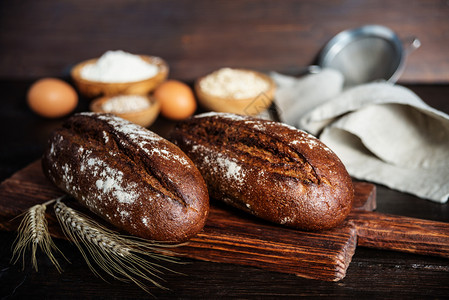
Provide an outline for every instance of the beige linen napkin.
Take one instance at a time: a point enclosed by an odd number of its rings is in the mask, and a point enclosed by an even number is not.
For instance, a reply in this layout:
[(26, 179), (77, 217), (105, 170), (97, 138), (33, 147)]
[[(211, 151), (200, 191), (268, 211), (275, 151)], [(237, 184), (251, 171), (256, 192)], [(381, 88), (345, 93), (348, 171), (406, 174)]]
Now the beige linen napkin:
[[(293, 105), (286, 120), (280, 116), (281, 120), (316, 135), (338, 155), (345, 165), (352, 177), (382, 184), (394, 189), (416, 195), (420, 197), (442, 203), (448, 201), (449, 191), (449, 116), (429, 106), (410, 90), (404, 87), (383, 82), (359, 85), (329, 97), (324, 96), (314, 108), (307, 107), (305, 112), (298, 107), (295, 107), (297, 119), (294, 118)], [(282, 84), (276, 74), (272, 74), (280, 91), (276, 96), (276, 105), (281, 106), (285, 104), (284, 95), (294, 93), (299, 101), (307, 102), (298, 88), (304, 78), (296, 79), (296, 90)], [(330, 83), (320, 82), (322, 78), (310, 74), (307, 80), (315, 80), (315, 93), (322, 94), (323, 88)]]
[[(294, 126), (308, 112), (332, 98), (340, 94), (343, 88), (344, 78), (340, 72), (330, 69), (325, 69), (315, 74), (311, 74), (298, 78), (287, 76), (277, 73), (271, 73), (271, 77), (273, 78), (277, 86), (275, 101), (276, 107), (280, 120), (285, 123)], [(317, 88), (317, 83), (320, 83), (321, 86)]]

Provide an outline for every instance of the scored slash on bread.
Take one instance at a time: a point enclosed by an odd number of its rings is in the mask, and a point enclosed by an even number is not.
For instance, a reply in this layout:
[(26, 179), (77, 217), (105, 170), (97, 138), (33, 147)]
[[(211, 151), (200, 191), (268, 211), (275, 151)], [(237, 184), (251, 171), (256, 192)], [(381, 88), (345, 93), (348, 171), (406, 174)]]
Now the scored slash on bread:
[(194, 162), (203, 176), (208, 186), (211, 198), (219, 199), (264, 219), (291, 227), (307, 230), (320, 230), (332, 228), (341, 223), (350, 212), (354, 195), (352, 181), (344, 166), (337, 156), (318, 139), (300, 130), (281, 123), (226, 113), (210, 112), (195, 116), (178, 124), (173, 131), (170, 139), (184, 151)]
[(201, 175), (193, 163), (178, 147), (149, 130), (110, 114), (82, 113), (71, 117), (50, 137), (49, 144), (42, 161), (44, 173), (57, 186), (86, 206), (92, 211), (120, 229), (134, 235), (153, 240), (176, 242), (185, 241), (203, 229), (209, 210), (209, 201), (207, 188)]

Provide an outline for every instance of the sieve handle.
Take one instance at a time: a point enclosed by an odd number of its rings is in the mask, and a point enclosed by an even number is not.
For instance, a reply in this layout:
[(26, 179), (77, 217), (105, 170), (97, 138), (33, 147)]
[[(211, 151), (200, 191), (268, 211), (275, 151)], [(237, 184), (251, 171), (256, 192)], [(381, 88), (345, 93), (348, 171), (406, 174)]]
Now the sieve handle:
[(405, 54), (408, 55), (410, 54), (421, 46), (421, 42), (417, 37), (413, 36), (410, 36), (403, 39), (402, 42)]

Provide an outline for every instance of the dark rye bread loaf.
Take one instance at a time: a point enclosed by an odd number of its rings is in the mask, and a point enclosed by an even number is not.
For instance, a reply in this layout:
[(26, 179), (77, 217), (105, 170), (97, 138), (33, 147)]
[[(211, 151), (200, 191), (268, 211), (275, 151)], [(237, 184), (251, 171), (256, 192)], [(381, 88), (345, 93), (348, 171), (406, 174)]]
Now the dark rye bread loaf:
[(134, 235), (153, 240), (178, 242), (187, 240), (203, 228), (209, 211), (209, 201), (207, 188), (201, 175), (191, 160), (176, 146), (149, 130), (109, 114), (82, 113), (73, 116), (66, 121), (61, 128), (56, 130), (50, 138), (48, 147), (42, 159), (43, 169), (49, 179), (92, 211), (117, 227)]
[(224, 113), (206, 113), (191, 118), (178, 124), (172, 132), (170, 139), (182, 149), (195, 163), (202, 174), (208, 186), (211, 198), (219, 199), (245, 211), (267, 220), (292, 227), (307, 230), (321, 230), (334, 227), (343, 221), (351, 210), (354, 193), (351, 179), (339, 158), (319, 140), (304, 132), (280, 123)]

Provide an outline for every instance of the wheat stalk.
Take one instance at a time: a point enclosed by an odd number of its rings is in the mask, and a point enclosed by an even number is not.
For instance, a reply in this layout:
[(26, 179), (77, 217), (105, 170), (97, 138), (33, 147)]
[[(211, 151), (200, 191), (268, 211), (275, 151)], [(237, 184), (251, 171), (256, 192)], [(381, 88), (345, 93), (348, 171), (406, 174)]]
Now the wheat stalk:
[(60, 199), (56, 201), (54, 208), (57, 218), (66, 236), (70, 240), (78, 247), (90, 269), (98, 276), (104, 279), (94, 267), (93, 262), (101, 269), (111, 276), (122, 281), (132, 281), (147, 292), (151, 294), (143, 281), (148, 281), (160, 288), (166, 289), (156, 281), (156, 279), (163, 280), (159, 275), (164, 270), (172, 271), (158, 263), (160, 261), (177, 262), (177, 259), (166, 255), (170, 252), (159, 247), (169, 247), (172, 245), (151, 242), (141, 239), (121, 235), (108, 229), (86, 216), (65, 205)]
[(22, 257), (22, 266), (25, 267), (25, 255), (28, 249), (31, 248), (31, 259), (32, 265), (38, 272), (38, 267), (36, 255), (37, 249), (40, 248), (49, 258), (59, 272), (63, 271), (62, 270), (58, 262), (51, 251), (54, 250), (64, 255), (56, 246), (50, 236), (47, 223), (45, 216), (46, 207), (58, 199), (54, 199), (42, 204), (35, 205), (23, 213), (24, 216), (18, 228), (18, 235), (15, 241), (15, 245), (11, 261), (14, 265)]

